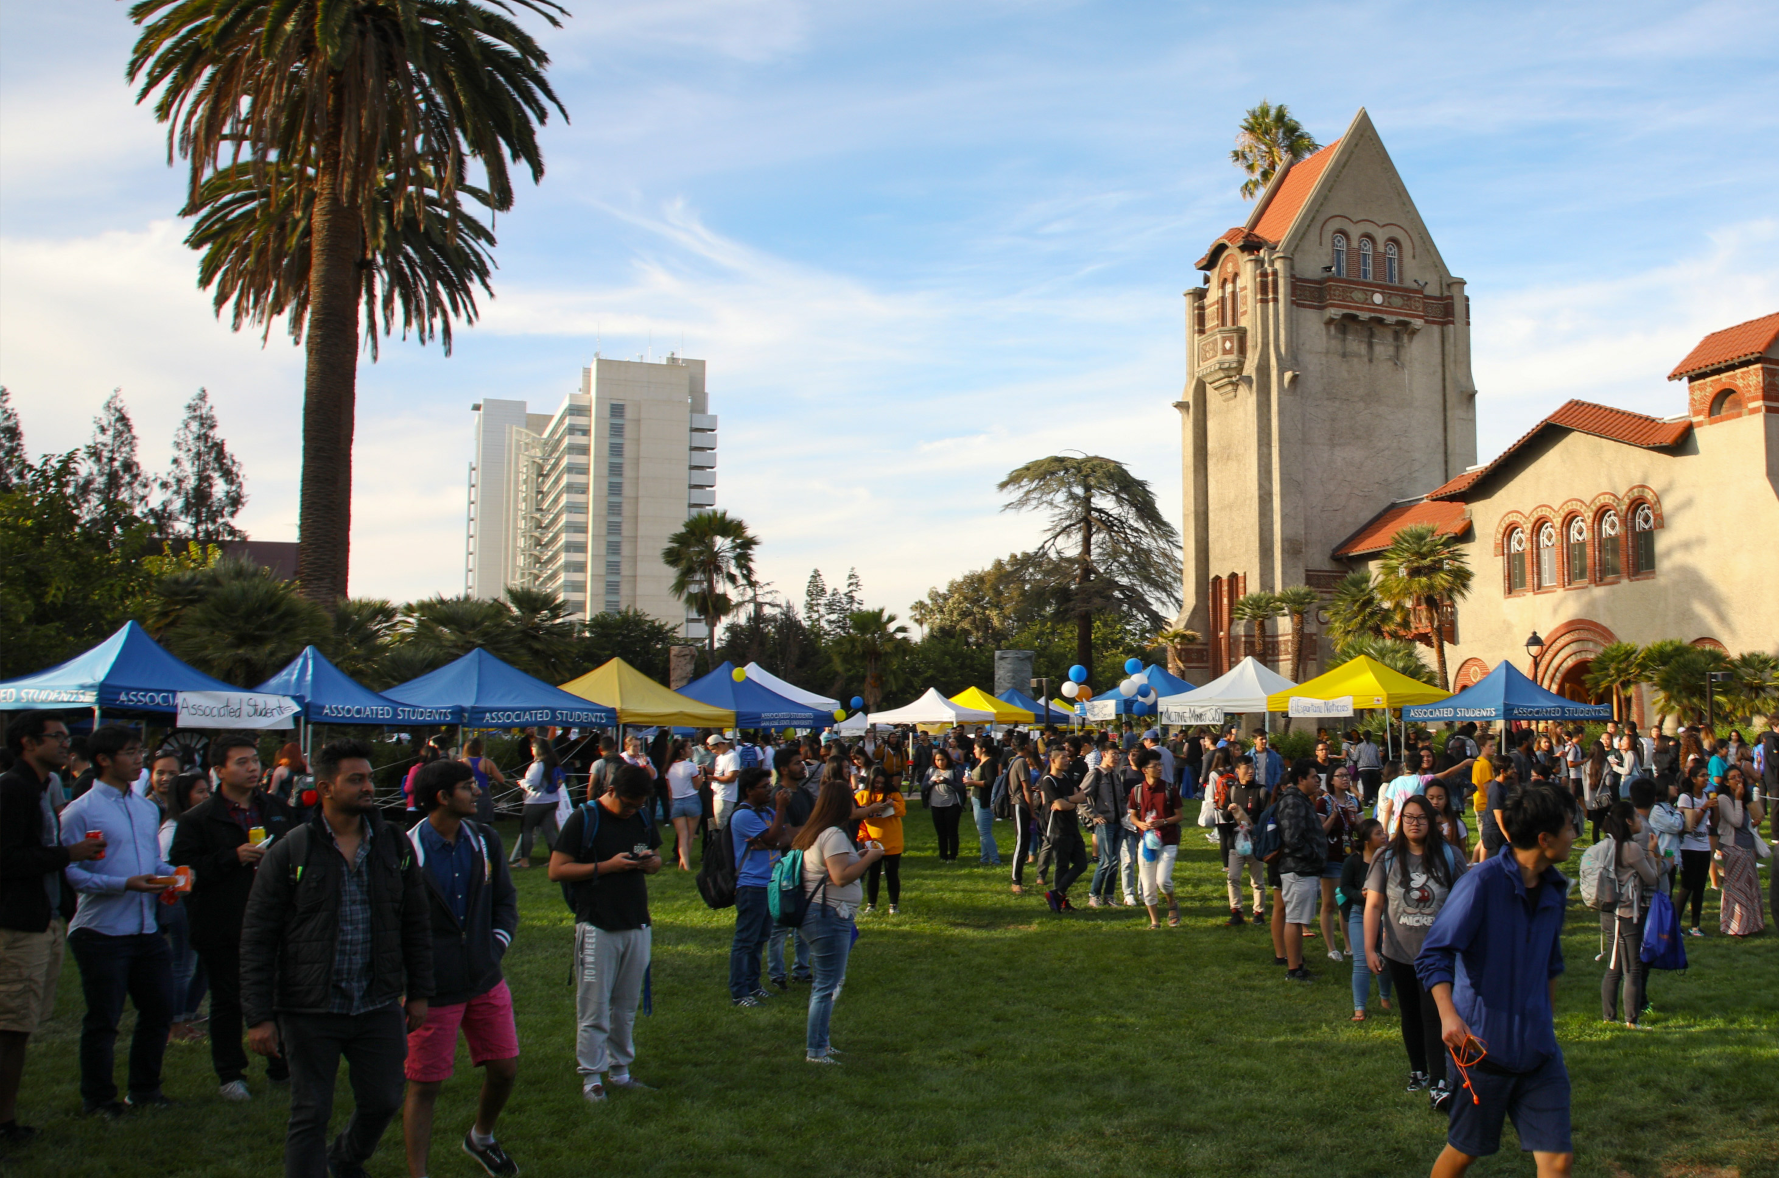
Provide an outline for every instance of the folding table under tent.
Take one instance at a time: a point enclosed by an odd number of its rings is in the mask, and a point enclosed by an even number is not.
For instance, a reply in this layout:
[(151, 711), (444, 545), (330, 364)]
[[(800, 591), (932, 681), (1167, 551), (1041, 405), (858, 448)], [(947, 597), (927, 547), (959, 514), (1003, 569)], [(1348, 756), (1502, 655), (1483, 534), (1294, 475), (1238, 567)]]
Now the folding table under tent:
[(284, 695), (296, 700), (301, 707), (301, 715), (307, 722), (349, 725), (390, 725), (402, 723), (451, 723), (443, 708), (419, 708), (390, 699), (366, 688), (338, 669), (312, 644), (276, 674), (255, 688), (256, 692)]
[(438, 723), (493, 728), (544, 726), (616, 726), (617, 716), (613, 709), (562, 690), (521, 671), (478, 647), (443, 667), (381, 693), (398, 705), (396, 723)]
[(1435, 703), (1404, 707), (1402, 714), (1404, 721), (1611, 720), (1613, 711), (1609, 705), (1585, 703), (1568, 699), (1534, 683), (1509, 662), (1503, 661), (1481, 680), (1453, 696)]
[(1041, 704), (1033, 698), (1025, 695), (1016, 689), (1008, 689), (995, 697), (1016, 707), (1033, 713), (1033, 722), (1047, 724), (1068, 723), (1077, 718), (1072, 706), (1064, 710), (1057, 710), (1062, 705), (1048, 706)]
[[(1269, 695), (1296, 687), (1290, 680), (1267, 667), (1252, 656), (1247, 656), (1223, 675), (1202, 687), (1158, 699), (1161, 722), (1173, 724), (1222, 723), (1222, 715), (1209, 720), (1184, 717), (1188, 710), (1217, 710), (1229, 714), (1253, 714), (1266, 712)], [(1170, 718), (1170, 710), (1180, 719)]]
[[(1152, 716), (1156, 714), (1156, 703), (1141, 703), (1135, 695), (1126, 697), (1115, 686), (1086, 702), (1085, 715), (1092, 720), (1104, 720), (1119, 716)], [(1193, 690), (1193, 684), (1170, 673), (1158, 665), (1148, 664), (1134, 676), (1143, 680), (1155, 690), (1158, 702), (1160, 698)]]
[(995, 723), (995, 713), (988, 710), (965, 707), (946, 698), (933, 688), (928, 688), (921, 696), (903, 707), (870, 715), (869, 722), (874, 725), (937, 725), (949, 727), (960, 723)]
[(679, 694), (715, 708), (731, 710), (734, 715), (734, 726), (743, 729), (780, 730), (790, 728), (818, 729), (833, 723), (833, 708), (823, 711), (779, 695), (751, 678), (735, 681), (733, 663), (726, 661), (705, 676), (681, 688)]
[(177, 713), (180, 692), (224, 692), (242, 696), (243, 689), (204, 674), (168, 653), (133, 619), (97, 646), (62, 663), (34, 674), (0, 683), (0, 710), (91, 708), (98, 723), (104, 709), (138, 712)]
[(1028, 724), (1034, 721), (1036, 711), (1015, 705), (972, 686), (950, 698), (952, 702), (961, 706), (989, 712), (993, 715), (995, 724)]
[(580, 699), (595, 701), (618, 723), (629, 725), (728, 729), (736, 726), (736, 712), (730, 709), (717, 707), (668, 689), (616, 656), (601, 666), (562, 685), (561, 690)]
[(824, 712), (830, 716), (842, 707), (839, 701), (798, 687), (772, 674), (755, 662), (750, 662), (744, 669), (748, 678), (780, 696)]

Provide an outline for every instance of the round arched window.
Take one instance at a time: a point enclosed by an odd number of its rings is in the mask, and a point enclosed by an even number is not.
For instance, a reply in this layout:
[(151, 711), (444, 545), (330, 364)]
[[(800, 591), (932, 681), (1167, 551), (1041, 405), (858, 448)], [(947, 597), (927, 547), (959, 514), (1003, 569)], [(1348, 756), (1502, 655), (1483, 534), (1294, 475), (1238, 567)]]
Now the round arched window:
[(1598, 565), (1601, 578), (1616, 578), (1621, 575), (1621, 522), (1617, 511), (1609, 509), (1601, 515), (1599, 522)]
[(1730, 389), (1726, 389), (1719, 392), (1714, 396), (1709, 412), (1709, 416), (1713, 417), (1740, 413), (1742, 406), (1742, 399), (1739, 392)]
[(1373, 244), (1369, 238), (1362, 238), (1359, 243), (1359, 279), (1369, 281), (1373, 279)]
[(1507, 559), (1508, 589), (1510, 593), (1524, 591), (1527, 586), (1526, 537), (1524, 531), (1516, 528), (1509, 535), (1507, 541)]
[(1385, 282), (1394, 285), (1401, 284), (1399, 246), (1394, 240), (1385, 243)]
[(1348, 240), (1345, 234), (1337, 233), (1332, 237), (1333, 265), (1333, 274), (1337, 277), (1347, 277), (1347, 260)]
[(1655, 519), (1653, 508), (1647, 502), (1638, 505), (1633, 515), (1632, 532), (1632, 571), (1635, 575), (1654, 573), (1656, 566), (1654, 541)]
[(1537, 556), (1538, 588), (1548, 588), (1557, 584), (1557, 530), (1553, 523), (1546, 522), (1538, 532)]
[(1568, 583), (1572, 585), (1584, 584), (1588, 579), (1587, 541), (1588, 537), (1585, 521), (1579, 516), (1574, 516), (1569, 522), (1567, 530)]

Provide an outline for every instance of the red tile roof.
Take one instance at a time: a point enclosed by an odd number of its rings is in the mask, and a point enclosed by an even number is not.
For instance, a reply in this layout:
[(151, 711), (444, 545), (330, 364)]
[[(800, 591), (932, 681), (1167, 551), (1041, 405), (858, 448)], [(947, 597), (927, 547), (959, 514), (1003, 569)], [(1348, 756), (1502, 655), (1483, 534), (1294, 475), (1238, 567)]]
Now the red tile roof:
[(1772, 352), (1779, 339), (1779, 312), (1709, 334), (1691, 351), (1669, 375), (1671, 381), (1712, 369), (1743, 363)]
[(1213, 266), (1221, 247), (1233, 245), (1257, 249), (1270, 243), (1252, 234), (1242, 227), (1238, 226), (1230, 229), (1215, 239), (1206, 252), (1194, 265), (1194, 269), (1207, 270)]
[(1240, 244), (1275, 245), (1282, 241), (1319, 177), (1326, 168), (1341, 140), (1336, 140), (1305, 159), (1287, 167), (1283, 177), (1250, 220), (1251, 228), (1240, 226), (1229, 229), (1213, 241), (1195, 265), (1195, 269), (1206, 270), (1212, 266), (1220, 247)]
[(1432, 525), (1437, 532), (1458, 536), (1463, 534), (1470, 526), (1467, 508), (1460, 502), (1417, 501), (1393, 504), (1375, 517), (1335, 549), (1333, 555), (1340, 559), (1378, 552), (1386, 549), (1399, 531), (1412, 525)]
[(1572, 399), (1535, 425), (1493, 460), (1479, 469), (1466, 472), (1429, 493), (1426, 499), (1459, 501), (1476, 482), (1494, 471), (1542, 431), (1551, 427), (1563, 428), (1644, 448), (1657, 449), (1672, 447), (1683, 440), (1692, 427), (1688, 419), (1671, 422), (1641, 414), (1583, 401)]

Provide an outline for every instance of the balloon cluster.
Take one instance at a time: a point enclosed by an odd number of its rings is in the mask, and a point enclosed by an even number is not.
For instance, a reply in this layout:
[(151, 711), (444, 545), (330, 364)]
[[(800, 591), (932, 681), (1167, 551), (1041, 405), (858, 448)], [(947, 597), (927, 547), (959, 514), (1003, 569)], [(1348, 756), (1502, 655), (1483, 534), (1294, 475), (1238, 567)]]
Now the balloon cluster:
[(1092, 692), (1087, 683), (1088, 672), (1084, 666), (1078, 664), (1069, 668), (1067, 681), (1062, 684), (1061, 691), (1064, 697), (1070, 699), (1090, 699)]
[(1121, 695), (1126, 698), (1136, 698), (1140, 703), (1147, 704), (1153, 703), (1159, 696), (1144, 674), (1144, 665), (1140, 659), (1134, 657), (1126, 660), (1124, 667), (1128, 677), (1120, 683), (1118, 689)]

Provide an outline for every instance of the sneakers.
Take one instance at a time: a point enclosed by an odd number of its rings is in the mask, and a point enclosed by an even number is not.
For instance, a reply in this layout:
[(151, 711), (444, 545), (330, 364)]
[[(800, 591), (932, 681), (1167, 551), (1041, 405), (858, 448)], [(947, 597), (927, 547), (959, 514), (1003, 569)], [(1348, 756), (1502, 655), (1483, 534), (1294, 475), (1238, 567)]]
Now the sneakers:
[(1339, 950), (1335, 949), (1330, 949), (1327, 954), (1328, 959), (1337, 963), (1346, 960), (1346, 956)]
[(1224, 923), (1226, 927), (1243, 926), (1246, 922), (1240, 909), (1232, 909), (1229, 917)]
[(1090, 895), (1088, 902), (1088, 908), (1093, 909), (1101, 907), (1102, 903), (1098, 896)]
[(782, 977), (770, 978), (772, 985), (781, 991), (787, 991), (789, 987), (789, 983), (787, 979)]
[(15, 1147), (21, 1147), (28, 1144), (39, 1134), (39, 1130), (34, 1127), (21, 1125), (15, 1119), (0, 1125), (0, 1143)]
[(1703, 933), (1701, 929), (1695, 926), (1690, 929), (1684, 934), (1689, 937), (1703, 937)]
[(1049, 890), (1045, 892), (1045, 898), (1048, 906), (1053, 913), (1060, 913), (1062, 909), (1058, 894), (1053, 890)]
[(765, 989), (757, 989), (752, 992), (750, 996), (758, 1002), (763, 1002), (775, 996)]
[(889, 915), (899, 915), (899, 905), (891, 903), (888, 907), (887, 911)]
[(806, 1062), (812, 1064), (830, 1066), (842, 1066), (840, 1061), (829, 1055), (820, 1056), (806, 1055)]
[(1275, 966), (1288, 966), (1288, 959), (1282, 956), (1275, 956), (1274, 961)]
[(177, 1107), (178, 1103), (164, 1094), (161, 1090), (158, 1089), (143, 1093), (130, 1093), (125, 1100), (125, 1104), (132, 1109), (148, 1108), (152, 1107), (165, 1108)]
[(243, 1080), (238, 1079), (220, 1085), (218, 1093), (220, 1100), (231, 1103), (243, 1103), (251, 1101), (252, 1097), (250, 1090)]
[(737, 1007), (750, 1008), (760, 1006), (760, 1001), (750, 994), (750, 995), (738, 998), (732, 998), (732, 1005)]
[(603, 1084), (596, 1080), (590, 1083), (584, 1084), (582, 1093), (583, 1099), (590, 1103), (599, 1103), (608, 1100)]
[(1454, 1101), (1454, 1094), (1451, 1090), (1446, 1080), (1443, 1079), (1430, 1087), (1429, 1092), (1431, 1108), (1436, 1112), (1447, 1112)]
[(618, 1088), (635, 1091), (655, 1091), (654, 1087), (642, 1083), (627, 1073), (621, 1075), (613, 1073), (609, 1075), (606, 1082), (608, 1087)]
[(1134, 895), (1125, 895), (1122, 900), (1122, 906), (1129, 908), (1139, 906), (1137, 899)]
[(1408, 1082), (1405, 1088), (1406, 1092), (1414, 1092), (1426, 1090), (1430, 1084), (1430, 1077), (1427, 1072), (1411, 1071)]
[(497, 1141), (490, 1141), (486, 1147), (476, 1145), (473, 1136), (473, 1132), (466, 1132), (462, 1142), (462, 1149), (478, 1162), (490, 1176), (512, 1176), (520, 1174), (519, 1167), (505, 1152)]
[(1289, 980), (1306, 983), (1313, 981), (1314, 975), (1306, 968), (1300, 967), (1296, 969), (1288, 970), (1286, 976)]
[(1076, 911), (1075, 907), (1070, 901), (1067, 896), (1058, 893), (1058, 899), (1059, 907), (1061, 911), (1069, 912)]
[(874, 913), (877, 907), (873, 904), (866, 904), (858, 910), (861, 915), (866, 915)]

